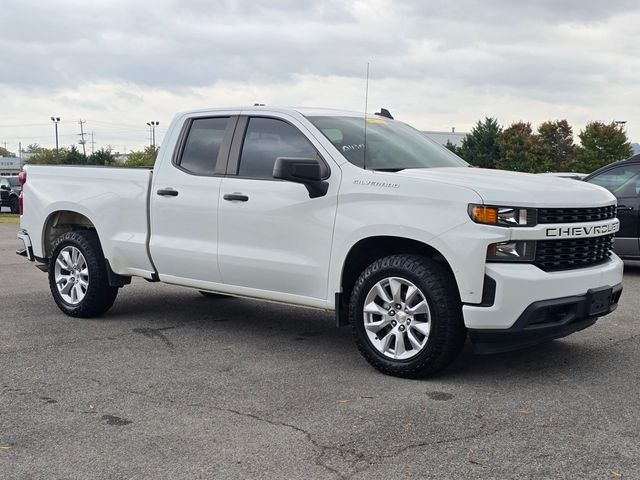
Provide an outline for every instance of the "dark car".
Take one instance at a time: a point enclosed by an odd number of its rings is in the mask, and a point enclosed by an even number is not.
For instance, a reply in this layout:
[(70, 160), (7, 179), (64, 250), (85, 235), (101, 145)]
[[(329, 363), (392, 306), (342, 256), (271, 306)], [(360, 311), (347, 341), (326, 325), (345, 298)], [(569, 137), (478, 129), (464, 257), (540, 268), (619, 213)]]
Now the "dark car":
[(12, 213), (19, 213), (19, 208), (18, 197), (21, 189), (17, 175), (10, 177), (0, 177), (0, 207), (9, 207)]
[(602, 186), (612, 192), (616, 197), (618, 202), (617, 215), (620, 221), (620, 230), (617, 232), (613, 250), (622, 258), (640, 260), (640, 153), (628, 159), (604, 166), (586, 177), (585, 181)]

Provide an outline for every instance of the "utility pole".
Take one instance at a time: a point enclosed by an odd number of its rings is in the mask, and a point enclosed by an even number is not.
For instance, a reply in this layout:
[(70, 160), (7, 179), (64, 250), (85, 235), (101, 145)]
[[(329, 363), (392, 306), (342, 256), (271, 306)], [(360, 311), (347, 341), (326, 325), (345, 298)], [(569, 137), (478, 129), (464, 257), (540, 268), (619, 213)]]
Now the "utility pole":
[(95, 144), (94, 137), (94, 133), (92, 130), (91, 135), (91, 150), (92, 156), (94, 153)]
[(7, 145), (7, 142), (5, 141), (6, 142), (2, 142), (4, 146), (5, 151), (7, 148), (6, 149)]
[(79, 123), (81, 131), (80, 135), (81, 139), (78, 143), (82, 145), (83, 150), (83, 154), (86, 158), (86, 150), (85, 146), (86, 142), (84, 136), (85, 134), (83, 128), (84, 123), (86, 123), (86, 120), (84, 121), (80, 119), (78, 123)]
[(58, 137), (58, 124), (60, 121), (60, 117), (53, 117), (52, 115), (51, 119), (55, 126), (55, 136), (56, 148), (56, 152), (57, 154), (59, 150)]
[(21, 142), (19, 142), (18, 156), (19, 158), (20, 167), (22, 170), (23, 165), (22, 158), (22, 149)]
[(150, 144), (154, 149), (155, 147), (155, 127), (159, 126), (159, 121), (150, 121), (152, 122), (147, 122), (147, 124), (150, 128)]

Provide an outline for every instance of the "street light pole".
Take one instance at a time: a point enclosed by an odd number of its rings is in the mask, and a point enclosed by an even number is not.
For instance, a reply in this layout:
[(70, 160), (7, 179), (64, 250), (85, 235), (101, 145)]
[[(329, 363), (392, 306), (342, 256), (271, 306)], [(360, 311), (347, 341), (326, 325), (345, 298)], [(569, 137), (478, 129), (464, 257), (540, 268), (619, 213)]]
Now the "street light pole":
[(150, 144), (154, 149), (156, 144), (155, 139), (155, 127), (159, 125), (159, 121), (151, 121), (146, 123), (150, 128)]
[(60, 121), (60, 117), (53, 117), (52, 115), (51, 119), (54, 124), (55, 128), (55, 134), (56, 148), (56, 152), (57, 154), (59, 150), (58, 137), (58, 124)]
[(627, 121), (625, 120), (614, 120), (614, 122), (620, 129), (625, 131), (626, 133), (626, 127)]
[(152, 140), (152, 129), (151, 124), (150, 122), (146, 122), (146, 124), (149, 128), (149, 137), (150, 147), (154, 146), (153, 145)]

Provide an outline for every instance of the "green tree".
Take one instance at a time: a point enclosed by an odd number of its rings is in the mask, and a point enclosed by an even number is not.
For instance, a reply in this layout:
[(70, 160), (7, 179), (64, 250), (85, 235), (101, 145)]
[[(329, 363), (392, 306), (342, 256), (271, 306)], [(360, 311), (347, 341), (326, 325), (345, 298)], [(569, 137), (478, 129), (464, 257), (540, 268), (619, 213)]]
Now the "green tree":
[(454, 153), (459, 156), (461, 156), (461, 148), (450, 142), (450, 140), (447, 140), (447, 143), (443, 146)]
[(496, 163), (496, 167), (501, 169), (535, 173), (548, 171), (551, 167), (551, 162), (547, 155), (543, 146), (540, 136), (534, 134), (530, 123), (526, 122), (516, 122), (502, 132), (498, 140), (498, 145), (500, 153), (500, 157)]
[(66, 155), (64, 159), (64, 164), (73, 165), (87, 165), (87, 157), (81, 153), (79, 151), (75, 145), (72, 145), (68, 150)]
[(92, 165), (112, 165), (115, 161), (113, 156), (110, 150), (104, 148), (96, 151), (89, 156), (87, 160), (87, 164)]
[(136, 151), (130, 153), (127, 159), (124, 163), (124, 167), (149, 167), (154, 165), (154, 158), (145, 151)]
[(28, 147), (27, 151), (32, 154), (29, 158), (25, 160), (25, 164), (44, 165), (55, 165), (64, 164), (68, 152), (66, 148), (62, 148), (57, 151), (54, 149), (48, 149), (40, 147), (34, 144)]
[(146, 154), (155, 162), (156, 159), (159, 151), (159, 147), (155, 146), (149, 146), (145, 147), (144, 152)]
[(41, 147), (36, 143), (28, 145), (25, 151), (27, 153), (38, 153), (43, 151), (46, 150), (45, 148)]
[(498, 123), (497, 119), (489, 117), (485, 117), (484, 121), (478, 121), (470, 133), (465, 138), (457, 154), (473, 165), (486, 168), (495, 168), (499, 155), (498, 139), (502, 131), (502, 127)]
[(573, 140), (573, 130), (566, 120), (559, 120), (557, 121), (548, 121), (541, 124), (538, 128), (538, 132), (544, 153), (548, 157), (553, 171), (569, 171), (573, 168), (575, 161), (575, 148)]
[(7, 149), (3, 147), (0, 147), (0, 157), (16, 157), (16, 155)]
[(585, 129), (580, 132), (579, 136), (581, 144), (576, 147), (576, 158), (575, 167), (577, 171), (589, 173), (605, 165), (631, 156), (633, 152), (625, 132), (622, 127), (613, 122), (609, 124), (595, 121), (586, 125)]

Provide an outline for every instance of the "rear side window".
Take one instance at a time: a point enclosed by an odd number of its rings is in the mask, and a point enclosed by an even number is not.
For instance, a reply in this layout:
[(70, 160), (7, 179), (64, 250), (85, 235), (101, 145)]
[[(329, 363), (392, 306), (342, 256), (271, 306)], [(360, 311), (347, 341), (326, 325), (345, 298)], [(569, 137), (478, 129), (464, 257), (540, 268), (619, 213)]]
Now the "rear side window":
[(179, 164), (182, 168), (194, 174), (207, 175), (213, 175), (218, 157), (229, 119), (227, 116), (223, 118), (208, 118), (194, 119), (191, 124)]
[(269, 179), (273, 178), (273, 168), (277, 157), (319, 158), (316, 150), (303, 134), (293, 126), (281, 120), (255, 117), (250, 119), (247, 128), (241, 154), (238, 175), (242, 177)]

